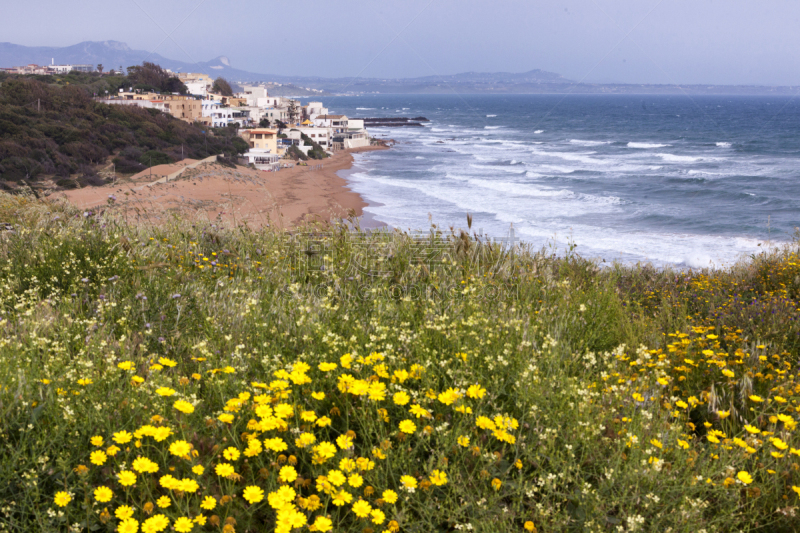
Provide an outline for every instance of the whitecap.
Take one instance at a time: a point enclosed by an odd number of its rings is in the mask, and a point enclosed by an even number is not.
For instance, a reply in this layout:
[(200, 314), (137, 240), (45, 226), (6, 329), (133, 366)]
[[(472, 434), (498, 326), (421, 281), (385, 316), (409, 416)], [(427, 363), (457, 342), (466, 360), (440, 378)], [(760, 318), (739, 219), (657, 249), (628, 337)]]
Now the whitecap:
[(634, 142), (630, 142), (626, 145), (630, 148), (648, 149), (653, 148), (660, 148), (670, 146), (669, 144), (647, 143)]
[(609, 144), (609, 141), (594, 141), (586, 140), (572, 139), (568, 141), (572, 144), (583, 146), (595, 146)]
[(484, 129), (493, 130), (502, 128), (502, 126), (485, 126)]
[(719, 147), (729, 147), (733, 144), (729, 142), (716, 142), (716, 146)]
[(420, 156), (416, 156), (415, 159), (423, 160), (427, 158)]
[(534, 131), (534, 134), (540, 134), (544, 132), (544, 130), (538, 130)]
[(494, 114), (490, 114), (485, 116), (488, 118), (493, 118), (498, 116)]
[(377, 108), (375, 108), (359, 107), (355, 108), (358, 110), (373, 110)]
[(673, 162), (685, 162), (690, 163), (699, 161), (703, 159), (702, 157), (685, 156), (681, 156), (672, 154), (662, 153), (657, 153), (656, 156), (660, 157), (666, 161)]

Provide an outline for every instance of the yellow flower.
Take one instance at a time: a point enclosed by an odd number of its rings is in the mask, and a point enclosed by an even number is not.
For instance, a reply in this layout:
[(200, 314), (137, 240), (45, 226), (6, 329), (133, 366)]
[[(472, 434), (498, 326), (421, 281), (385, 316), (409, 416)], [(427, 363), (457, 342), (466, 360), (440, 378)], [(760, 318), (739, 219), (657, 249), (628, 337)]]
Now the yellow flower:
[(353, 439), (346, 435), (340, 435), (336, 440), (337, 445), (342, 449), (347, 449), (353, 447)]
[(240, 456), (240, 452), (237, 448), (233, 447), (227, 447), (223, 452), (223, 457), (230, 461), (237, 461)]
[(441, 393), (437, 396), (438, 401), (446, 405), (451, 405), (461, 397), (461, 394), (453, 388), (450, 388), (445, 391)]
[(779, 438), (776, 438), (778, 437), (770, 439), (770, 441), (774, 447), (780, 450), (786, 450), (789, 446)]
[(90, 455), (90, 463), (97, 465), (102, 465), (106, 462), (107, 458), (106, 453), (100, 450), (95, 450)]
[(372, 510), (371, 505), (367, 502), (360, 499), (352, 505), (352, 510), (356, 516), (360, 518), (364, 518), (368, 516)]
[(173, 526), (176, 532), (181, 533), (187, 533), (191, 531), (194, 526), (194, 522), (190, 518), (186, 517), (179, 517), (174, 522)]
[(235, 419), (234, 415), (227, 413), (223, 413), (218, 416), (218, 420), (219, 420), (224, 423), (232, 423)]
[(751, 483), (752, 483), (753, 479), (750, 474), (746, 471), (739, 471), (737, 475), (738, 480), (742, 482), (743, 484), (747, 485)]
[(168, 387), (161, 387), (155, 390), (156, 394), (166, 397), (176, 394), (175, 390)]
[(735, 377), (735, 373), (731, 370), (727, 369), (723, 369), (721, 373), (727, 377), (731, 378)]
[(679, 401), (676, 401), (676, 406), (682, 409), (684, 409), (688, 408), (688, 404), (685, 402), (681, 400), (677, 400)]
[(126, 371), (131, 369), (133, 367), (133, 363), (130, 361), (124, 361), (117, 364), (118, 368), (119, 368)]
[(730, 416), (730, 410), (726, 411), (721, 411), (721, 410), (716, 412), (720, 419), (724, 419)]
[(399, 424), (399, 428), (403, 433), (412, 434), (416, 431), (416, 426), (413, 421), (407, 419), (400, 422)]
[(394, 491), (390, 489), (386, 489), (382, 494), (382, 499), (386, 502), (390, 504), (394, 504), (398, 499), (398, 494)]
[(791, 486), (792, 490), (798, 494), (799, 497), (800, 495), (800, 487), (796, 486)]
[(423, 417), (428, 418), (432, 418), (432, 414), (418, 404), (413, 404), (409, 410), (409, 412), (419, 418)]
[(393, 402), (397, 405), (403, 406), (407, 404), (410, 400), (410, 396), (405, 392), (401, 391), (393, 394)]
[(133, 508), (127, 505), (119, 506), (115, 511), (115, 516), (120, 520), (125, 520), (133, 516), (134, 512)]
[(126, 518), (121, 521), (118, 527), (118, 533), (137, 533), (139, 528), (139, 524), (137, 520), (133, 518)]
[(523, 528), (527, 531), (531, 533), (533, 533), (536, 531), (536, 527), (532, 521), (526, 521), (523, 526)]
[(469, 446), (470, 442), (470, 440), (468, 436), (459, 436), (457, 440), (457, 443), (461, 446), (465, 448)]
[(169, 525), (169, 519), (165, 516), (161, 514), (157, 514), (150, 518), (149, 518), (142, 523), (142, 533), (157, 533), (162, 531), (166, 529)]
[(758, 403), (760, 403), (764, 401), (760, 396), (756, 395), (750, 395), (749, 398), (752, 401)]
[(169, 452), (173, 455), (179, 457), (183, 457), (187, 456), (190, 452), (192, 448), (191, 444), (183, 440), (177, 440), (170, 444), (169, 448)]
[(186, 401), (182, 400), (177, 400), (179, 401), (174, 402), (173, 407), (177, 410), (181, 412), (186, 414), (190, 414), (194, 412), (194, 406), (190, 403)]
[(264, 497), (264, 491), (260, 487), (256, 486), (249, 486), (245, 488), (243, 493), (243, 497), (248, 503), (253, 504), (257, 503), (262, 501)]
[(347, 478), (341, 471), (335, 470), (330, 470), (327, 477), (329, 482), (337, 486), (341, 486), (346, 482)]
[(132, 463), (132, 469), (140, 473), (155, 473), (159, 470), (158, 464), (145, 457), (137, 457)]
[(382, 510), (377, 509), (373, 509), (370, 514), (372, 522), (376, 524), (382, 524), (385, 520), (385, 515)]
[(400, 477), (400, 482), (405, 488), (410, 489), (415, 489), (418, 485), (417, 480), (413, 477), (409, 475), (405, 475)]
[(478, 384), (474, 384), (467, 389), (467, 396), (474, 399), (481, 399), (486, 395), (486, 390)]
[(318, 426), (321, 427), (325, 427), (331, 425), (332, 421), (329, 417), (325, 416), (318, 418), (318, 420), (314, 423)]
[(91, 437), (90, 441), (92, 445), (98, 447), (103, 446), (104, 442), (104, 440), (102, 436), (94, 436), (92, 437)]
[(77, 382), (79, 385), (84, 386), (88, 385), (93, 383), (92, 379), (84, 378), (86, 379), (79, 379)]
[(340, 507), (352, 501), (352, 495), (343, 489), (340, 489), (333, 497), (332, 502), (335, 506)]
[(218, 476), (222, 477), (226, 477), (231, 475), (235, 473), (235, 470), (233, 466), (227, 463), (221, 463), (215, 466), (215, 472)]
[(497, 479), (499, 478), (494, 478), (491, 483), (492, 486), (494, 490), (498, 490), (501, 488), (502, 484), (501, 480)]
[(327, 372), (334, 370), (339, 366), (335, 363), (329, 362), (321, 362), (323, 363), (319, 363), (318, 367), (320, 371)]
[(187, 478), (184, 478), (178, 483), (176, 489), (191, 494), (196, 492), (199, 488), (199, 484), (195, 480)]
[(652, 439), (650, 442), (652, 445), (660, 449), (664, 448), (663, 447), (663, 444), (657, 439)]
[(315, 530), (323, 533), (329, 531), (333, 529), (332, 525), (332, 521), (328, 518), (323, 516), (318, 516), (315, 520), (313, 524)]
[(160, 508), (166, 508), (170, 507), (171, 503), (171, 501), (170, 497), (166, 496), (162, 496), (156, 500), (156, 505)]
[(123, 486), (133, 486), (136, 482), (137, 477), (135, 473), (130, 471), (121, 471), (118, 476), (119, 483)]
[(158, 359), (158, 361), (161, 365), (169, 367), (175, 367), (177, 363), (174, 361), (170, 359), (163, 357), (162, 357)]
[(112, 440), (118, 444), (126, 444), (132, 440), (132, 434), (127, 431), (121, 431), (113, 434)]
[(111, 500), (113, 496), (113, 492), (108, 487), (104, 486), (99, 486), (101, 487), (96, 488), (94, 492), (94, 497), (97, 502), (105, 503)]
[(363, 477), (359, 474), (355, 473), (348, 477), (348, 484), (353, 487), (357, 488), (364, 484), (363, 483)]
[(206, 496), (202, 501), (200, 507), (205, 510), (212, 510), (216, 507), (217, 503), (217, 500), (212, 496)]
[(69, 504), (72, 499), (68, 493), (64, 491), (60, 491), (56, 493), (54, 499), (54, 503), (60, 507), (64, 507)]
[(483, 416), (479, 416), (476, 420), (476, 425), (478, 428), (490, 430), (496, 430), (496, 425), (492, 420), (487, 417)]
[[(657, 382), (661, 385), (663, 386), (667, 386), (669, 384), (669, 380), (668, 379), (664, 377), (659, 377), (661, 378), (657, 378)], [(532, 525), (532, 522), (525, 522), (527, 523), (531, 523)]]
[(196, 474), (197, 475), (201, 475), (204, 473), (205, 469), (202, 465), (197, 465), (193, 467), (192, 468), (192, 472)]
[(298, 476), (297, 472), (293, 466), (286, 466), (282, 467), (279, 473), (279, 479), (284, 483), (290, 483), (296, 480)]
[(757, 434), (761, 432), (759, 429), (751, 425), (745, 425), (744, 428), (748, 433), (753, 434)]
[(447, 484), (447, 478), (446, 473), (439, 470), (433, 470), (430, 476), (430, 482), (434, 485), (440, 486)]

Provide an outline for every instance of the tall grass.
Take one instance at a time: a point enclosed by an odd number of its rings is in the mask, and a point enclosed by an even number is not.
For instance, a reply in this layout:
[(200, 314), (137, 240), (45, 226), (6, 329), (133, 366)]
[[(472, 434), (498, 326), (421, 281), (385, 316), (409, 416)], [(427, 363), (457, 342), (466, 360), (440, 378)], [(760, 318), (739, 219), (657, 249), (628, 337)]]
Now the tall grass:
[[(724, 271), (678, 271), (638, 265), (604, 268), (571, 252), (564, 257), (522, 246), (510, 248), (437, 226), (419, 236), (390, 231), (350, 231), (347, 226), (308, 226), (292, 232), (221, 227), (175, 219), (156, 225), (129, 225), (115, 217), (113, 205), (100, 215), (16, 196), (0, 196), (0, 220), (13, 229), (0, 232), (0, 527), (9, 531), (134, 531), (160, 531), (168, 525), (176, 531), (497, 531), (795, 531), (800, 490), (800, 440), (795, 433), (800, 385), (797, 378), (800, 265), (795, 245), (750, 258)], [(127, 485), (123, 471), (135, 473), (135, 485)]]

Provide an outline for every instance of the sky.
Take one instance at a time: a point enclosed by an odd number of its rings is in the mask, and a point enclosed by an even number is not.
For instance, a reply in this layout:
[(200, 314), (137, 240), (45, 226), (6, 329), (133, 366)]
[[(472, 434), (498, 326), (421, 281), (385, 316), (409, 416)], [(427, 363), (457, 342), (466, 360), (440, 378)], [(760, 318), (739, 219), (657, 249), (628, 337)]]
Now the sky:
[(717, 84), (800, 85), (800, 1), (788, 0), (354, 0), (293, 2), (269, 0), (226, 2), (203, 0), (132, 0), (128, 2), (41, 0), (6, 4), (0, 21), (0, 40), (28, 46), (66, 46), (85, 41), (114, 40), (173, 59), (195, 62), (226, 55), (233, 67), (253, 72), (297, 76), (397, 78), (475, 72), (521, 72), (538, 69), (559, 73), (569, 79), (587, 82)]

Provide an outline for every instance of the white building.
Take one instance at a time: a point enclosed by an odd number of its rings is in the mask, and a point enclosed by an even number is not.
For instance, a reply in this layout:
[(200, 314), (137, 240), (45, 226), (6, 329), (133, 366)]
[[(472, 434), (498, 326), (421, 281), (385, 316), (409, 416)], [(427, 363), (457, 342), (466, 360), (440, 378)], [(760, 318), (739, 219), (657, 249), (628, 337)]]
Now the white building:
[(250, 112), (246, 108), (224, 107), (218, 101), (212, 100), (202, 100), (202, 117), (209, 117), (211, 126), (214, 127), (225, 127), (235, 123), (242, 127), (249, 125), (252, 122), (250, 118)]

